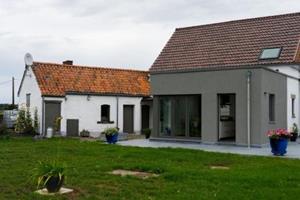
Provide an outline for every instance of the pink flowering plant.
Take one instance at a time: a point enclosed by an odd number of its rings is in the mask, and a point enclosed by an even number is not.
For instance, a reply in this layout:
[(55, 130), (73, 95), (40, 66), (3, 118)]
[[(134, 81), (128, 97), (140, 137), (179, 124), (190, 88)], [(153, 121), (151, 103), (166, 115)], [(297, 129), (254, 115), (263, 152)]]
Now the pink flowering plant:
[(291, 133), (289, 132), (285, 129), (276, 129), (274, 130), (270, 130), (267, 132), (267, 136), (272, 139), (288, 138), (292, 137), (291, 136)]

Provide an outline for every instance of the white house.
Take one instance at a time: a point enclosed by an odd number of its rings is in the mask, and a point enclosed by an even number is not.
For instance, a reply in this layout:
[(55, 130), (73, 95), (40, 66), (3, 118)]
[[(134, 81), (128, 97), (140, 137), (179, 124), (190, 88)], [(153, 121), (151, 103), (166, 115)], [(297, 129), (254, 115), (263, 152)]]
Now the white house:
[(149, 101), (150, 92), (149, 75), (147, 71), (143, 71), (97, 67), (75, 66), (72, 61), (66, 61), (61, 64), (34, 62), (30, 65), (26, 65), (18, 93), (19, 99), (19, 107), (28, 107), (32, 114), (37, 108), (40, 127), (40, 133), (45, 133), (49, 127), (53, 128), (55, 119), (62, 116), (60, 131), (63, 136), (78, 136), (83, 129), (90, 131), (91, 136), (98, 137), (103, 130), (108, 127), (118, 127), (120, 132), (135, 133), (139, 133), (144, 128), (151, 128), (151, 101)]

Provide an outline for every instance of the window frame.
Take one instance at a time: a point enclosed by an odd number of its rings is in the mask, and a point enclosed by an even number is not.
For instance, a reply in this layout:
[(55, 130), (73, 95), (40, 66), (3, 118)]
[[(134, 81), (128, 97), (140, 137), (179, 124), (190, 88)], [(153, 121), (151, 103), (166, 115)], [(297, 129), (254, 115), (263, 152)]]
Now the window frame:
[[(263, 48), (260, 53), (259, 58), (259, 60), (266, 60), (279, 59), (280, 56), (283, 48), (281, 47), (276, 47), (272, 48)], [(274, 50), (277, 49), (279, 50), (277, 56), (275, 57), (269, 57), (263, 58), (262, 56), (264, 52), (264, 51), (269, 50)]]
[(291, 114), (292, 118), (296, 118), (295, 109), (295, 105), (296, 95), (291, 95)]
[[(111, 124), (115, 122), (110, 120), (110, 115), (111, 105), (107, 104), (102, 104), (100, 107), (100, 121), (96, 122), (99, 124)], [(106, 113), (107, 111), (106, 116), (107, 114), (106, 118), (108, 119), (104, 119), (105, 116), (103, 115), (104, 107), (107, 107), (108, 111), (107, 109)]]
[(269, 105), (268, 106), (269, 110), (268, 114), (269, 112), (269, 122), (274, 123), (276, 119), (276, 107), (275, 109), (276, 105), (275, 107), (276, 102), (276, 98), (275, 94), (269, 94), (268, 101)]
[[(183, 138), (185, 138), (202, 139), (202, 94), (192, 94), (190, 95), (159, 95), (158, 100), (159, 98), (159, 116), (158, 120), (159, 128), (158, 133), (159, 137)], [(175, 129), (179, 127), (173, 127), (176, 122), (176, 121), (174, 117), (176, 116), (175, 112), (175, 108), (174, 104), (177, 98), (182, 98), (182, 101), (184, 98), (184, 105), (182, 105), (184, 108), (185, 123), (184, 134), (180, 135)], [(199, 111), (199, 117), (198, 115), (199, 121), (198, 130), (199, 132), (195, 134), (197, 135), (192, 135), (190, 131), (190, 122), (192, 121), (192, 117), (190, 116), (189, 109), (190, 109), (189, 104), (191, 97), (198, 97)], [(162, 105), (161, 103), (163, 99), (165, 99), (169, 101), (171, 105), (170, 104), (169, 113), (170, 117), (169, 121), (171, 126), (170, 133), (165, 135), (162, 131), (161, 133), (162, 117), (162, 112), (163, 110), (161, 106)]]
[(31, 93), (27, 93), (26, 96), (26, 107), (29, 108), (30, 108), (31, 104)]

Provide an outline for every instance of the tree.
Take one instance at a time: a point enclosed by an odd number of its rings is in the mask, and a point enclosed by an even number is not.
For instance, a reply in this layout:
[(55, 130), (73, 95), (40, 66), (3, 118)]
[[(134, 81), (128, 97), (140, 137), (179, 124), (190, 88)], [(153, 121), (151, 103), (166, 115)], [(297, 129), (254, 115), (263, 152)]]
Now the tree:
[(17, 133), (24, 134), (35, 135), (35, 133), (33, 125), (33, 121), (31, 115), (30, 110), (29, 108), (25, 109), (26, 108), (21, 108), (19, 111), (18, 116), (16, 122), (15, 129)]
[(16, 119), (15, 131), (18, 133), (23, 133), (26, 128), (26, 110), (24, 108), (20, 108), (18, 114), (17, 121)]
[(37, 133), (38, 135), (39, 131), (39, 127), (38, 116), (38, 112), (37, 108), (35, 108), (34, 115), (33, 126), (35, 133)]

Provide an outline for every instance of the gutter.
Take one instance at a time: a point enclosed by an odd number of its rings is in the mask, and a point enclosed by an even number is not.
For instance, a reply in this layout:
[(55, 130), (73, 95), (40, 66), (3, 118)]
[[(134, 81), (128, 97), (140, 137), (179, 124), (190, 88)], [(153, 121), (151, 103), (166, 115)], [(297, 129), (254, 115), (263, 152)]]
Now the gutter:
[(119, 120), (119, 96), (116, 96), (116, 127), (119, 128), (119, 122), (118, 124)]

